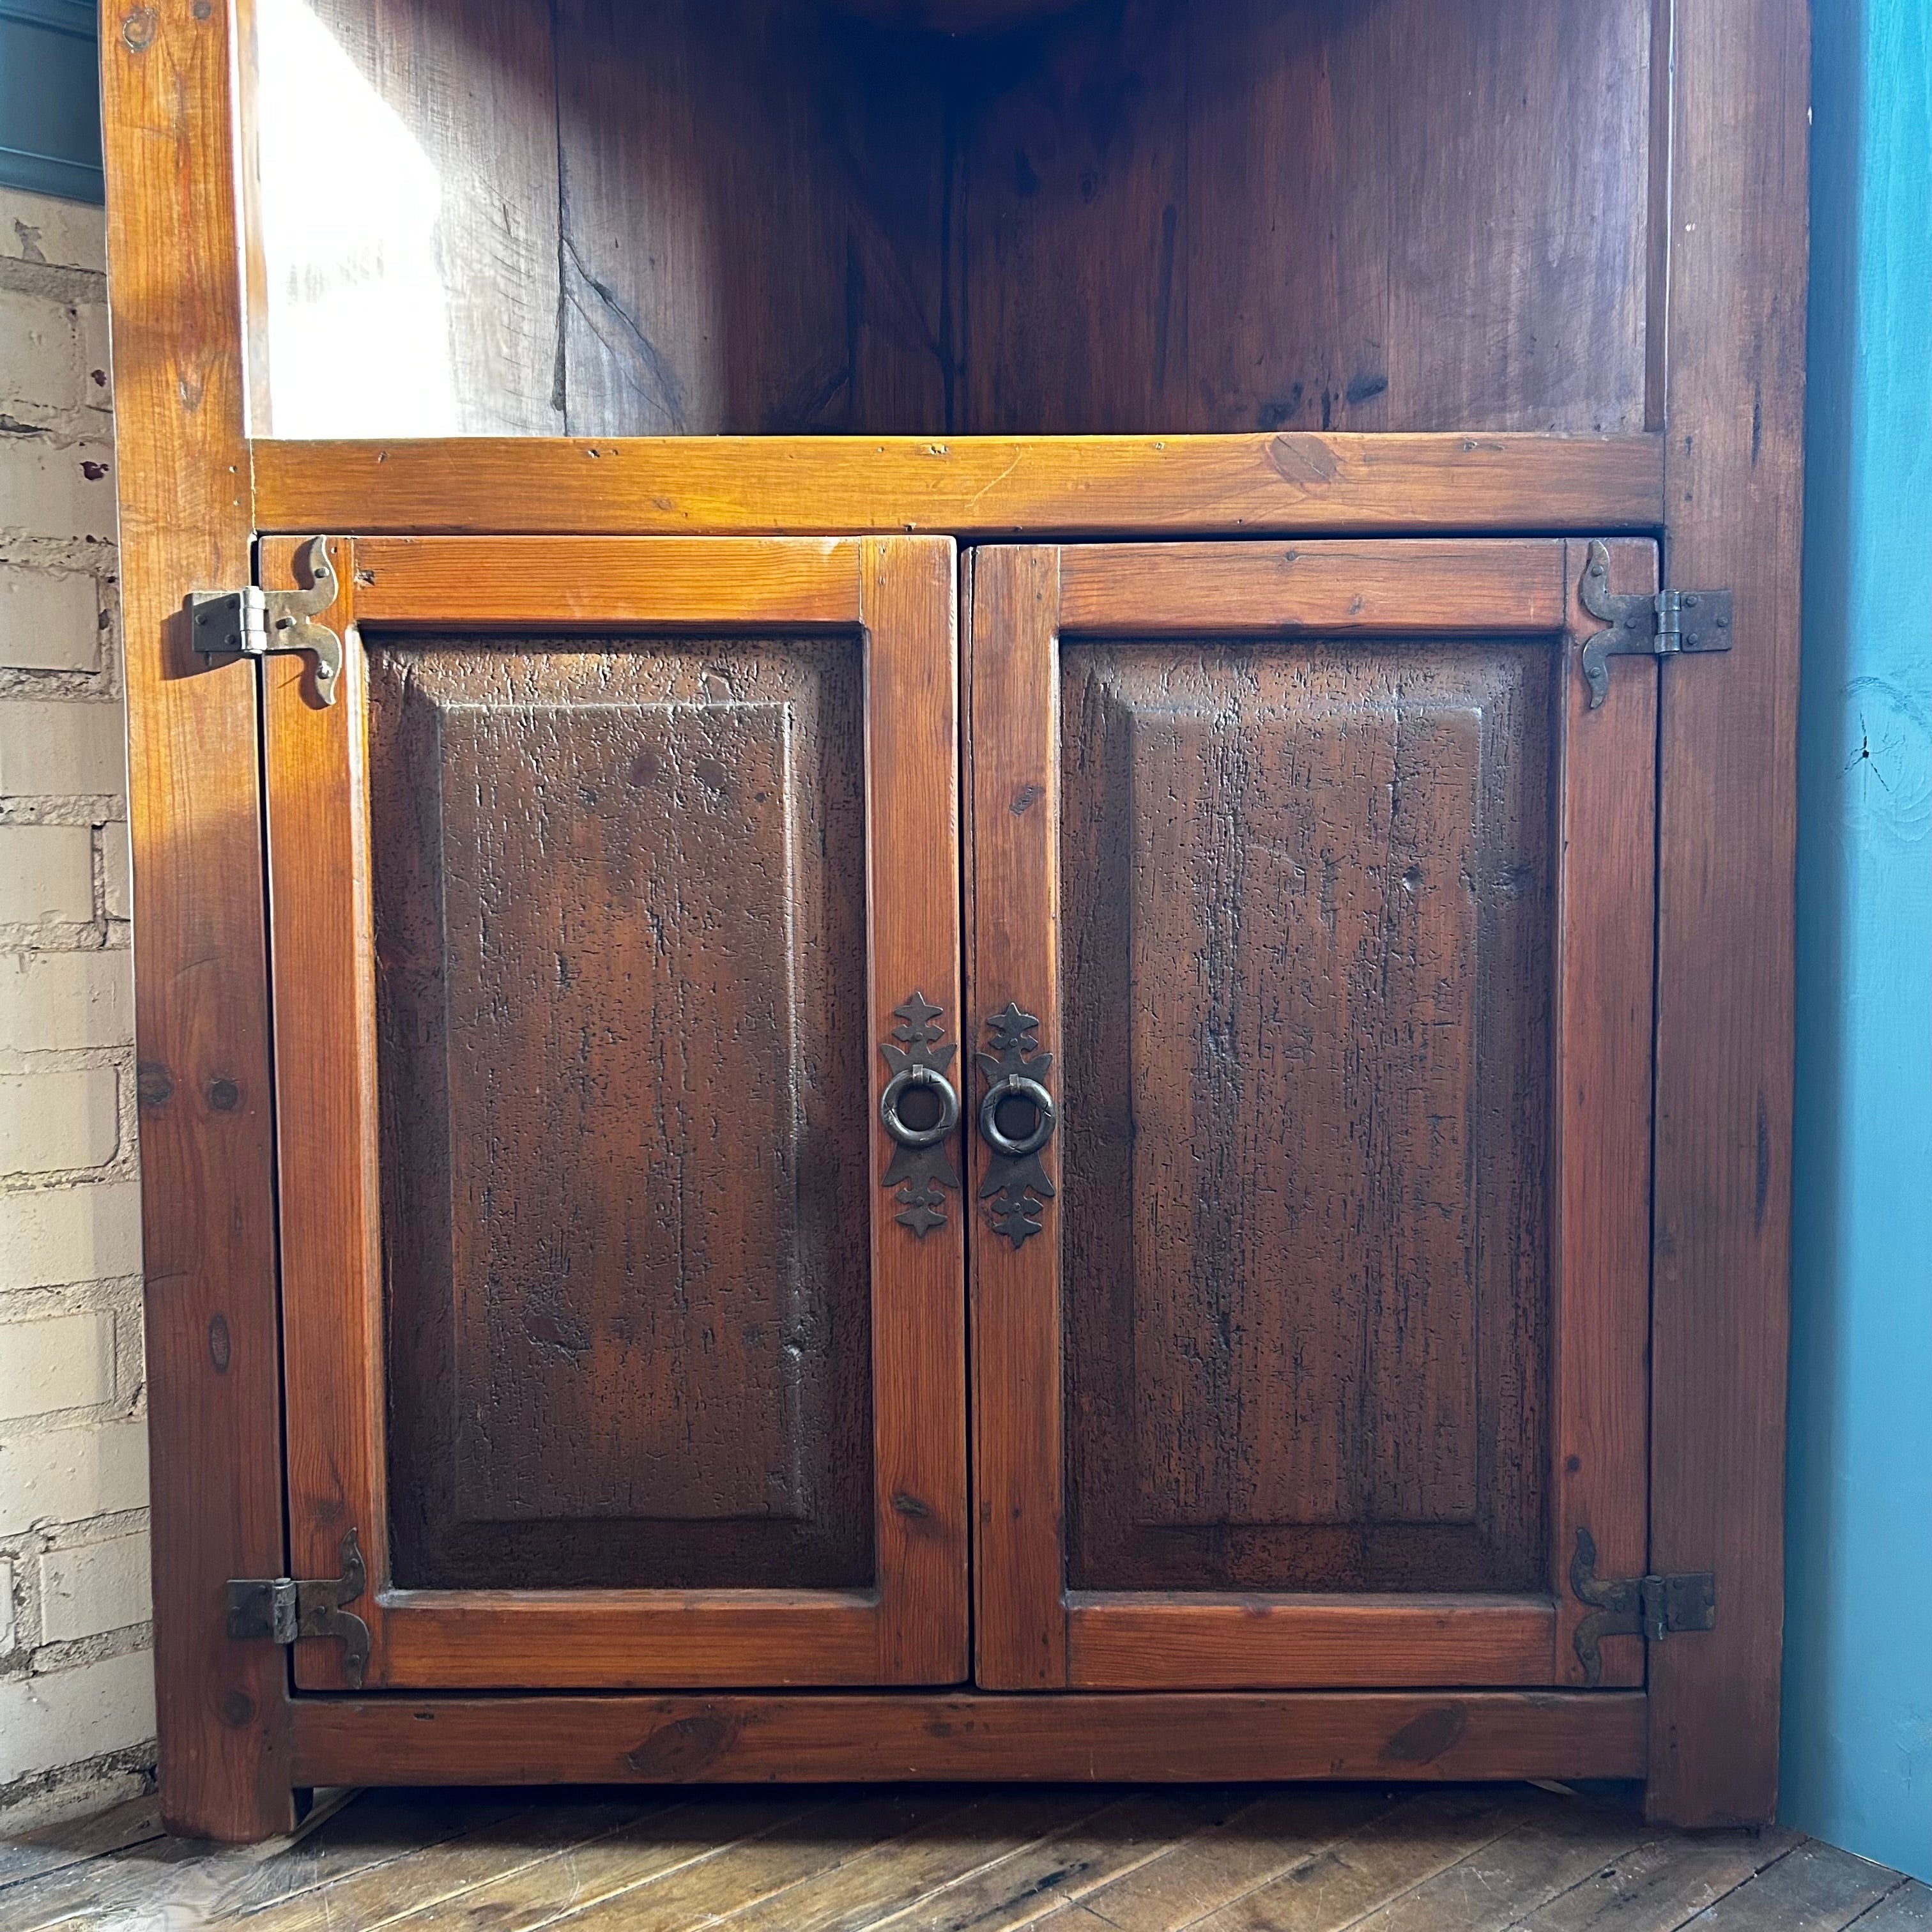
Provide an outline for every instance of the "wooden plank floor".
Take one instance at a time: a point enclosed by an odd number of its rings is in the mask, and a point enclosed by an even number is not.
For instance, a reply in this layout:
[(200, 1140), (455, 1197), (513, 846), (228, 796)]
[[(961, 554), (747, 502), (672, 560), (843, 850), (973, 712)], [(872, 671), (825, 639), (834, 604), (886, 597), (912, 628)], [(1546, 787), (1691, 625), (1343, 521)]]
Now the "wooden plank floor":
[(1519, 1786), (1413, 1787), (914, 1787), (795, 1790), (387, 1792), (333, 1794), (295, 1837), (258, 1847), (217, 1849), (165, 1836), (150, 1801), (75, 1826), (0, 1840), (0, 1932), (227, 1927), (257, 1932), (1000, 1932), (1022, 1926), (1075, 1932), (1932, 1932), (1932, 1888), (1792, 1832), (1672, 1834), (1646, 1826), (1627, 1796)]

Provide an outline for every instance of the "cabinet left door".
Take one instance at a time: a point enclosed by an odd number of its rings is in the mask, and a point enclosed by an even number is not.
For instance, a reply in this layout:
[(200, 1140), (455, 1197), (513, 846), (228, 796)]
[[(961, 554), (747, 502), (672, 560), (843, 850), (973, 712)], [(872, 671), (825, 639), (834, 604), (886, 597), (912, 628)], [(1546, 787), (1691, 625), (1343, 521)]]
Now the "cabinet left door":
[[(347, 1610), (368, 1628), (365, 1686), (475, 1688), (947, 1684), (968, 1674), (963, 1252), (953, 1082), (959, 992), (956, 555), (950, 539), (352, 538), (328, 542), (344, 664), (326, 703), (307, 656), (262, 661), (291, 1560), (298, 1580), (338, 1577), (352, 1533), (368, 1580)], [(342, 1641), (297, 1642), (298, 1686), (339, 1690), (358, 1676)], [(313, 574), (308, 542), (263, 539), (263, 583), (296, 586)]]

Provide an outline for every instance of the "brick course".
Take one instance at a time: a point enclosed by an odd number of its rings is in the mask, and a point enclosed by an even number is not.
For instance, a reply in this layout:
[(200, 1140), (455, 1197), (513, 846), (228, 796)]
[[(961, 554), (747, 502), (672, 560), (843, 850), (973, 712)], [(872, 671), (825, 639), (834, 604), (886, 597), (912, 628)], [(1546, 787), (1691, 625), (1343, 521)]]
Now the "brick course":
[(154, 1720), (123, 708), (116, 584), (116, 513), (101, 211), (0, 188), (0, 1808), (23, 1820), (111, 1802), (152, 1779)]

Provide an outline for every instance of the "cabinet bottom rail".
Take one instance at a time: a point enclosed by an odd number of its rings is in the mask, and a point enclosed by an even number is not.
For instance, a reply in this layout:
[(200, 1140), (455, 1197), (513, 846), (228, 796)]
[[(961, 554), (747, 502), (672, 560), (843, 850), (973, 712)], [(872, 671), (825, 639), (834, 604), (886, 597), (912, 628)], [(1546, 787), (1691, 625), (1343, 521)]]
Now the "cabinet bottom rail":
[(1643, 1692), (1318, 1693), (826, 1694), (297, 1696), (292, 1703), (294, 1785), (459, 1784), (922, 1781), (1156, 1782), (1352, 1780), (1485, 1780), (1533, 1778), (1641, 1779), (1647, 1772), (1646, 1700)]

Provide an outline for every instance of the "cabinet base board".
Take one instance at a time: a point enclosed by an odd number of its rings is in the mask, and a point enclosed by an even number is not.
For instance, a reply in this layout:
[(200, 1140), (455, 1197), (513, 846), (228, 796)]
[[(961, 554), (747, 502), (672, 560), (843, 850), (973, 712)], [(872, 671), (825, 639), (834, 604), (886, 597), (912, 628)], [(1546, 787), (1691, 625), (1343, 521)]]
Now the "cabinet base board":
[(1345, 1780), (1484, 1780), (1532, 1778), (1642, 1779), (1647, 1772), (1646, 1700), (1642, 1692), (1304, 1693), (1282, 1694), (908, 1694), (298, 1696), (292, 1701), (294, 1783), (300, 1786), (347, 1784), (1015, 1780), (1154, 1782)]

